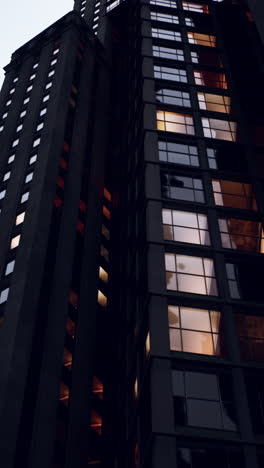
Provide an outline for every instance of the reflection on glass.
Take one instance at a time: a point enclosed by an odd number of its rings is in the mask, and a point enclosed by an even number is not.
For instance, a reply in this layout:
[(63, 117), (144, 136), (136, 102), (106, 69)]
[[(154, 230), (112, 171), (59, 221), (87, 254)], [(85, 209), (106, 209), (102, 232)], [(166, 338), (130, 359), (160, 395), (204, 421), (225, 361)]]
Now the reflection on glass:
[(252, 210), (257, 210), (256, 201), (253, 192), (252, 185), (247, 183), (235, 181), (219, 179), (213, 179), (212, 183), (213, 187), (214, 197), (216, 205), (225, 206), (236, 208)]
[(258, 316), (253, 316), (240, 314), (236, 314), (235, 317), (236, 327), (240, 342), (240, 346), (241, 354), (242, 358), (246, 360), (264, 361), (264, 317)]
[(261, 223), (257, 221), (248, 220), (244, 219), (228, 218), (220, 218), (218, 221), (221, 235), (222, 245), (225, 248), (236, 249), (254, 252), (258, 252), (263, 253), (263, 239), (263, 231)]

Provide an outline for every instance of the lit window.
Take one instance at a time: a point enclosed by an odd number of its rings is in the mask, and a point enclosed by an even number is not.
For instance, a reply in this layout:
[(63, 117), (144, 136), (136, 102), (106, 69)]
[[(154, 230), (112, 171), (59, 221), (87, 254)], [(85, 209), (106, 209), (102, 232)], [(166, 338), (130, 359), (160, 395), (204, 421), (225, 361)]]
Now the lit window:
[(175, 90), (163, 88), (164, 89), (159, 89), (156, 93), (156, 100), (163, 103), (168, 104), (186, 107), (191, 107), (190, 94), (184, 91)]
[(110, 238), (110, 233), (108, 229), (103, 225), (102, 226), (102, 233), (106, 238), (108, 241)]
[(60, 382), (59, 395), (59, 401), (60, 401), (66, 406), (68, 406), (69, 402), (69, 398), (70, 394), (69, 387), (62, 382)]
[(24, 222), (25, 214), (25, 212), (23, 212), (19, 214), (16, 218), (16, 225), (18, 225)]
[(26, 92), (30, 92), (33, 88), (33, 85), (30, 85), (26, 90)]
[(36, 131), (40, 131), (44, 126), (44, 124), (42, 121), (41, 123), (37, 125)]
[(47, 102), (49, 100), (50, 96), (49, 95), (45, 95), (43, 98), (42, 102)]
[(15, 155), (13, 153), (8, 159), (8, 164), (12, 163), (15, 159)]
[(33, 143), (33, 148), (39, 145), (41, 140), (42, 139), (38, 138), (34, 140)]
[(33, 178), (33, 172), (32, 172), (28, 174), (25, 179), (25, 183), (26, 183), (30, 182)]
[(166, 275), (167, 289), (170, 290), (198, 294), (217, 296), (218, 292), (217, 287), (214, 269), (214, 264), (213, 260), (209, 258), (195, 257), (191, 256), (166, 253), (165, 255)]
[(13, 79), (13, 83), (16, 83), (17, 82), (19, 78), (17, 76)]
[(55, 70), (51, 70), (48, 74), (48, 77), (52, 77), (55, 73)]
[(50, 64), (52, 66), (53, 66), (57, 63), (57, 59), (53, 59)]
[(9, 179), (11, 174), (11, 172), (9, 171), (5, 173), (3, 179), (3, 181), (5, 181)]
[(20, 118), (23, 118), (26, 114), (26, 110), (22, 111), (20, 114)]
[(15, 88), (12, 88), (9, 93), (9, 94), (13, 94), (15, 92)]
[(104, 196), (110, 203), (112, 199), (112, 197), (109, 191), (104, 187)]
[(8, 263), (6, 267), (5, 274), (6, 276), (10, 274), (14, 271), (15, 261), (16, 260), (12, 260), (12, 261)]
[(188, 32), (188, 39), (189, 43), (194, 44), (211, 47), (216, 47), (216, 36), (212, 35), (202, 34), (194, 32)]
[(6, 190), (2, 190), (0, 193), (0, 200), (1, 200), (5, 197), (6, 193)]
[(33, 74), (29, 77), (29, 80), (32, 80), (36, 78), (36, 74), (35, 73)]
[(157, 129), (160, 131), (164, 131), (178, 133), (182, 133), (190, 135), (195, 135), (194, 127), (193, 118), (189, 115), (182, 114), (164, 111), (158, 110), (157, 113)]
[(222, 246), (225, 248), (235, 249), (247, 251), (264, 253), (264, 236), (262, 226), (260, 222), (251, 220), (232, 218), (222, 218), (218, 219), (221, 236)]
[(1, 133), (4, 129), (4, 126), (2, 124), (0, 127), (0, 131)]
[(111, 214), (109, 210), (104, 206), (103, 207), (103, 214), (109, 221), (111, 218)]
[(183, 9), (189, 11), (191, 11), (199, 13), (204, 13), (209, 14), (209, 12), (208, 5), (206, 5), (195, 3), (183, 1), (182, 4)]
[(23, 203), (27, 201), (29, 197), (29, 192), (25, 192), (25, 194), (24, 192), (21, 198), (21, 203)]
[(107, 298), (99, 289), (98, 292), (98, 302), (102, 307), (106, 307), (107, 305)]
[(159, 153), (159, 160), (177, 164), (192, 166), (198, 167), (199, 165), (198, 150), (196, 146), (177, 143), (166, 141), (158, 141)]
[(98, 377), (94, 376), (93, 379), (93, 392), (98, 398), (103, 399), (103, 383), (101, 381)]
[(59, 50), (59, 48), (57, 48), (53, 51), (53, 55), (54, 55), (58, 54)]
[[(233, 431), (237, 430), (237, 421), (232, 388), (231, 375), (224, 373), (218, 375), (214, 373), (173, 370), (172, 376), (175, 416), (175, 424)], [(198, 456), (199, 465), (194, 462), (193, 468), (199, 467), (207, 465), (199, 463), (204, 459)], [(226, 467), (231, 465), (221, 464), (217, 466)], [(220, 459), (223, 459), (220, 454)]]
[(230, 109), (231, 101), (229, 96), (225, 96), (221, 95), (204, 93), (199, 92), (197, 93), (198, 97), (199, 105), (200, 109), (209, 111), (226, 113), (230, 113)]
[(24, 99), (23, 104), (23, 105), (27, 104), (30, 100), (30, 98), (28, 97)]
[(18, 146), (19, 142), (19, 139), (17, 139), (13, 141), (12, 146), (13, 147), (14, 147)]
[(48, 89), (52, 87), (52, 82), (50, 82), (46, 84), (45, 89)]
[(43, 108), (40, 112), (40, 117), (46, 114), (47, 112), (47, 108)]
[(150, 0), (150, 4), (158, 5), (167, 7), (176, 8), (177, 8), (177, 5), (175, 1), (171, 0)]
[(99, 276), (102, 281), (106, 283), (108, 282), (108, 274), (101, 266), (99, 269)]
[(10, 105), (12, 101), (10, 100), (9, 100), (6, 102), (6, 106), (9, 106)]
[(259, 316), (239, 314), (235, 314), (235, 318), (236, 328), (239, 338), (241, 354), (242, 359), (249, 360), (254, 360), (258, 361), (263, 362), (264, 356), (264, 317)]
[(32, 156), (29, 161), (29, 165), (30, 165), (36, 162), (37, 158), (37, 155), (36, 154)]
[(194, 70), (194, 74), (195, 84), (202, 86), (206, 86), (210, 88), (215, 88), (226, 89), (228, 88), (225, 74), (223, 73), (210, 72), (206, 70)]
[(17, 126), (16, 131), (17, 132), (21, 131), (23, 127), (23, 124), (21, 124)]
[(221, 349), (223, 344), (223, 340), (221, 318), (221, 312), (201, 309), (173, 306), (169, 305), (168, 308), (168, 314), (170, 341), (170, 349), (173, 351), (180, 351), (200, 354), (213, 355), (223, 355), (223, 349)]
[(181, 33), (176, 31), (171, 30), (167, 30), (155, 28), (152, 28), (152, 37), (156, 38), (169, 40), (182, 42)]
[(18, 247), (18, 246), (20, 242), (20, 237), (22, 236), (18, 235), (13, 238), (11, 240), (10, 248), (13, 249), (17, 247)]
[(237, 123), (229, 121), (209, 118), (202, 118), (202, 122), (204, 135), (206, 137), (225, 140), (232, 141), (237, 141)]
[(159, 12), (153, 12), (152, 10), (151, 15), (151, 20), (161, 21), (170, 23), (175, 24), (179, 24), (179, 20), (178, 16), (167, 14)]
[(257, 210), (256, 200), (255, 200), (251, 184), (240, 182), (228, 180), (215, 179), (212, 181), (214, 196), (215, 204), (222, 206), (228, 206), (234, 208), (246, 209), (251, 210)]
[(187, 83), (187, 74), (185, 70), (174, 68), (162, 66), (154, 65), (154, 74), (155, 78), (179, 82), (183, 83)]
[(153, 45), (153, 56), (156, 57), (169, 59), (181, 61), (184, 61), (184, 54), (183, 50), (179, 49), (175, 49)]
[(189, 177), (183, 176), (171, 171), (163, 170), (161, 172), (161, 183), (162, 197), (167, 198), (181, 200), (192, 202), (204, 203), (205, 199), (204, 196), (203, 183), (200, 178)]
[(102, 431), (102, 419), (101, 417), (96, 411), (92, 410), (91, 413), (91, 423), (90, 425), (93, 430), (100, 435), (101, 435)]
[(195, 27), (195, 23), (193, 18), (185, 17), (185, 22), (186, 26), (191, 27)]
[(6, 112), (2, 115), (2, 119), (5, 119), (7, 117), (8, 113)]
[(2, 290), (0, 294), (0, 304), (1, 304), (7, 301), (9, 293), (9, 288), (5, 288), (7, 289)]
[(164, 239), (173, 241), (190, 243), (204, 245), (211, 245), (210, 238), (208, 227), (207, 216), (203, 214), (191, 212), (179, 211), (175, 210), (163, 209), (162, 211), (163, 227)]

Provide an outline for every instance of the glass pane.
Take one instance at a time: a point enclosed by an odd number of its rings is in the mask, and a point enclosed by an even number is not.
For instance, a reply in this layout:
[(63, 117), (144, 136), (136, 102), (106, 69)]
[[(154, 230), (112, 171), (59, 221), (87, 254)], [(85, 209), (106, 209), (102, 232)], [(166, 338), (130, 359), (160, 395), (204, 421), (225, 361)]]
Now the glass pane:
[(212, 400), (219, 400), (218, 382), (218, 378), (215, 374), (211, 374), (194, 372), (186, 372), (185, 374), (186, 392), (186, 396), (192, 398), (198, 398)]
[(170, 342), (170, 349), (174, 351), (182, 351), (181, 338), (180, 334), (180, 330), (172, 328), (169, 330)]
[(214, 355), (214, 351), (213, 346), (212, 337), (210, 333), (196, 332), (192, 331), (188, 331), (182, 330), (183, 351), (195, 353), (199, 354)]
[(185, 396), (184, 385), (184, 375), (182, 371), (174, 370), (172, 372), (172, 376), (173, 394), (175, 396)]
[(176, 255), (176, 265), (177, 271), (185, 273), (190, 273), (198, 275), (204, 275), (203, 265), (202, 258), (189, 256), (180, 255)]
[(188, 423), (189, 425), (221, 429), (222, 427), (221, 412), (219, 403), (210, 401), (199, 400), (187, 399), (187, 411)]
[(195, 213), (192, 213), (180, 211), (173, 211), (173, 224), (177, 226), (181, 226), (188, 227), (196, 228), (198, 227), (197, 216)]
[(219, 333), (220, 325), (220, 320), (221, 316), (220, 312), (216, 311), (210, 311), (211, 323), (213, 333), (214, 332)]
[(167, 289), (172, 290), (177, 290), (176, 278), (176, 274), (174, 273), (167, 272), (166, 275), (166, 279)]
[(198, 294), (206, 294), (205, 282), (203, 277), (199, 276), (177, 274), (178, 284), (178, 290), (181, 291)]
[(172, 221), (171, 210), (169, 210), (163, 209), (162, 212), (162, 222), (165, 224), (172, 224)]
[(181, 307), (181, 324), (182, 328), (185, 328), (191, 330), (211, 331), (210, 321), (209, 317), (209, 313), (207, 310), (193, 309), (185, 308)]
[(170, 271), (175, 272), (175, 255), (173, 254), (165, 254), (165, 259), (166, 271)]
[(192, 243), (196, 244), (200, 244), (200, 239), (198, 230), (188, 228), (178, 227), (174, 227), (174, 240), (180, 242)]
[(216, 280), (213, 278), (205, 278), (207, 290), (207, 294), (209, 295), (216, 296), (218, 295), (218, 290)]
[(163, 234), (164, 240), (173, 240), (173, 231), (172, 226), (166, 225), (164, 225), (163, 228)]
[(175, 327), (179, 328), (180, 326), (180, 318), (179, 307), (175, 306), (168, 306), (168, 312), (169, 326), (171, 327)]

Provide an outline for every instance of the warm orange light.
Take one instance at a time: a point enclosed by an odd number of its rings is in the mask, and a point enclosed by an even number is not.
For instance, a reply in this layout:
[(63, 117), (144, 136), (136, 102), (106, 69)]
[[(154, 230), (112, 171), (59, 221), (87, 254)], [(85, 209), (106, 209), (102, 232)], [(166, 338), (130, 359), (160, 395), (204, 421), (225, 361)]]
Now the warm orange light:
[(104, 206), (103, 207), (103, 213), (105, 217), (109, 220), (111, 219), (111, 214), (109, 210)]
[(72, 355), (70, 351), (65, 348), (64, 347), (64, 351), (63, 360), (64, 366), (70, 369), (71, 369), (72, 365)]
[(98, 377), (94, 376), (93, 379), (93, 393), (97, 395), (100, 399), (103, 399), (103, 385), (101, 381)]
[(107, 307), (107, 298), (99, 289), (98, 291), (98, 303), (103, 307)]
[(113, 200), (112, 199), (112, 197), (109, 191), (105, 188), (104, 189), (104, 197), (109, 201)]
[(67, 406), (68, 406), (69, 402), (69, 388), (62, 382), (60, 382), (59, 399), (61, 402)]
[(108, 282), (108, 273), (101, 267), (100, 266), (99, 272), (99, 276), (102, 281), (106, 283)]
[(96, 412), (93, 410), (92, 409), (91, 416), (91, 422), (90, 427), (96, 432), (100, 435), (101, 435), (102, 431), (102, 419), (100, 415)]

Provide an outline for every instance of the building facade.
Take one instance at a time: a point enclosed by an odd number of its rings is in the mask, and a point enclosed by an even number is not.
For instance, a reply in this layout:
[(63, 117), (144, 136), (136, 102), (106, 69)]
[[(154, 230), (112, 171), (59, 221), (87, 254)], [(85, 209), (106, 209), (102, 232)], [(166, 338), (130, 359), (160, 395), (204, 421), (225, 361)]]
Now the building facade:
[(74, 10), (13, 53), (0, 96), (0, 223), (0, 303), (1, 325), (0, 329), (1, 459), (3, 468), (82, 468), (90, 466), (105, 468), (236, 468), (262, 468), (264, 464), (264, 292), (263, 288), (264, 154), (263, 89), (264, 67), (261, 16), (256, 14), (257, 2), (209, 0), (132, 0), (96, 1), (75, 0)]

